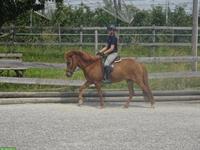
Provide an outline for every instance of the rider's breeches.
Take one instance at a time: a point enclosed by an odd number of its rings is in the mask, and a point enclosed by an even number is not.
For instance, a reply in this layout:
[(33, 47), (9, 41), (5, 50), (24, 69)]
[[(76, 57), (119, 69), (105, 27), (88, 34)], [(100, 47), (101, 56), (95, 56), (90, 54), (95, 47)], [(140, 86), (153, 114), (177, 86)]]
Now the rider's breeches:
[(112, 53), (108, 55), (104, 64), (104, 66), (110, 66), (110, 65), (118, 55), (117, 53)]

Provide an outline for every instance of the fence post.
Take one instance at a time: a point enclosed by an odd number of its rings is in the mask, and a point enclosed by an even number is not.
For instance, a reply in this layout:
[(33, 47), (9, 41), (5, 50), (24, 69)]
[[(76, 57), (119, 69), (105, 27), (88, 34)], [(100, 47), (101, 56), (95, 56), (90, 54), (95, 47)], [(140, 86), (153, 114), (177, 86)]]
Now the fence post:
[(14, 49), (15, 43), (15, 25), (13, 23), (11, 26), (11, 35), (12, 41), (11, 46), (12, 44), (11, 49), (10, 51), (11, 53), (15, 51)]
[(122, 48), (122, 46), (120, 36), (120, 25), (117, 27), (119, 27), (117, 31), (118, 31), (117, 35), (119, 48), (118, 47), (119, 54)]
[(174, 43), (174, 33), (175, 35), (174, 31), (175, 32), (173, 28), (172, 30), (172, 43)]
[(58, 29), (59, 39), (59, 43), (61, 43), (61, 34), (60, 23), (58, 25)]
[(192, 71), (197, 71), (197, 63), (198, 61), (196, 60), (197, 56), (198, 40), (198, 0), (193, 0), (193, 21), (192, 36), (192, 53), (193, 57), (195, 57), (192, 67)]
[(31, 9), (30, 14), (30, 28), (32, 28), (33, 24), (33, 9)]
[(82, 50), (83, 42), (83, 30), (82, 32), (83, 28), (81, 25), (80, 30), (80, 50)]
[(12, 46), (14, 46), (14, 42), (15, 34), (14, 27), (13, 23), (11, 27), (12, 39)]
[[(156, 38), (155, 37), (156, 33), (155, 29), (155, 25), (153, 25), (152, 27), (153, 31), (152, 29), (153, 39), (152, 40), (153, 44), (156, 44), (155, 43)], [(154, 45), (153, 46), (153, 50), (152, 54), (154, 57), (155, 51), (155, 45)]]
[(98, 30), (96, 28), (95, 33), (95, 53), (97, 53), (98, 49)]

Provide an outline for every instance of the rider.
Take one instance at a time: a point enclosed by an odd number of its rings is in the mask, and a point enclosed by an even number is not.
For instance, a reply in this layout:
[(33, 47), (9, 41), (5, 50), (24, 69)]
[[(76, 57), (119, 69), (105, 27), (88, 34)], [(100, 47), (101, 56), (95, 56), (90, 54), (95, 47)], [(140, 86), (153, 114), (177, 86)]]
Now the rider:
[(104, 82), (109, 82), (107, 83), (111, 82), (110, 80), (111, 66), (110, 66), (113, 61), (115, 60), (118, 55), (117, 50), (118, 52), (117, 43), (117, 38), (115, 34), (116, 32), (116, 27), (113, 25), (109, 25), (111, 26), (107, 27), (108, 35), (107, 41), (107, 45), (103, 48), (96, 54), (104, 56), (105, 54), (107, 57), (104, 63)]

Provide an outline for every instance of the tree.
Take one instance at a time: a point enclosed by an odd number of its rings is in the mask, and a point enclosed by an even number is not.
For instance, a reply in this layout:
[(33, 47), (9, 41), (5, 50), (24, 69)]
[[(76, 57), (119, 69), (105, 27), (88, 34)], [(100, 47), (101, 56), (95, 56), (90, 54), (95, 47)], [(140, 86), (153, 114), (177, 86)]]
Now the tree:
[(0, 28), (4, 23), (9, 21), (13, 21), (20, 15), (32, 9), (36, 10), (40, 10), (44, 8), (44, 0), (40, 0), (40, 4), (35, 4), (36, 0), (0, 0)]
[(83, 4), (81, 4), (81, 6), (75, 9), (73, 14), (74, 16), (74, 25), (77, 26), (93, 26), (94, 20), (94, 16), (95, 16), (94, 12), (91, 11), (89, 7)]
[(73, 17), (72, 19), (73, 14), (73, 10), (71, 6), (59, 5), (57, 8), (57, 9), (52, 16), (51, 21), (53, 25), (57, 25), (60, 24), (62, 26), (66, 25), (71, 26), (73, 23)]
[(108, 26), (110, 24), (114, 24), (115, 22), (115, 18), (103, 10), (98, 8), (95, 10), (95, 12), (94, 21), (95, 19), (94, 24), (96, 26)]
[(176, 26), (191, 26), (192, 24), (192, 19), (191, 15), (188, 15), (185, 10), (184, 7), (181, 7), (179, 6), (175, 8), (174, 12), (171, 12), (170, 15), (170, 21), (171, 25)]
[(161, 6), (157, 6), (154, 8), (153, 9), (151, 13), (152, 23), (151, 21), (152, 25), (160, 26), (165, 25), (165, 12), (164, 12), (162, 7)]
[(141, 11), (139, 11), (135, 14), (133, 23), (130, 25), (137, 26), (144, 26), (151, 25), (152, 19), (150, 15), (149, 11), (143, 10)]

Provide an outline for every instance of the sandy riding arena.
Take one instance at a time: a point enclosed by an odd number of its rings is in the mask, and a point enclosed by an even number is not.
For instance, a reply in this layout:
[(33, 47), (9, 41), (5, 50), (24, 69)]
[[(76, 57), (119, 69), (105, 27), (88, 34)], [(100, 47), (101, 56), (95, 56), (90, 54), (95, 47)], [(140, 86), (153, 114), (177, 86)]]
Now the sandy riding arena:
[(138, 102), (136, 103), (132, 103), (128, 109), (121, 108), (122, 103), (106, 103), (105, 109), (99, 109), (97, 103), (87, 103), (83, 106), (79, 107), (75, 104), (33, 104), (11, 105), (0, 105), (0, 146), (10, 146), (15, 147), (19, 150), (33, 150), (38, 149), (47, 150), (51, 149), (52, 150), (80, 150), (123, 150), (121, 149), (131, 150), (135, 149), (140, 150), (153, 150), (157, 149), (168, 150), (200, 150), (200, 101), (189, 102), (158, 102), (155, 109), (151, 109), (148, 104)]

